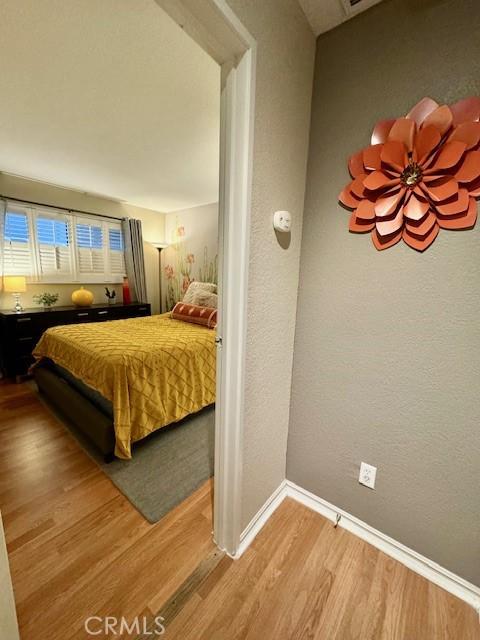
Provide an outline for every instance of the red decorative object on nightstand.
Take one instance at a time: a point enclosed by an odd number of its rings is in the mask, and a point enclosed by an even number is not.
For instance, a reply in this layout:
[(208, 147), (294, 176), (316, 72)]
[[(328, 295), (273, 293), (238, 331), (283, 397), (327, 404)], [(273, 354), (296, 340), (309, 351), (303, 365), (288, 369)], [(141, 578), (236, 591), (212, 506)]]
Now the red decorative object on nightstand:
[(123, 279), (122, 291), (123, 299), (123, 304), (130, 304), (131, 302), (131, 296), (128, 279), (129, 278), (125, 277)]

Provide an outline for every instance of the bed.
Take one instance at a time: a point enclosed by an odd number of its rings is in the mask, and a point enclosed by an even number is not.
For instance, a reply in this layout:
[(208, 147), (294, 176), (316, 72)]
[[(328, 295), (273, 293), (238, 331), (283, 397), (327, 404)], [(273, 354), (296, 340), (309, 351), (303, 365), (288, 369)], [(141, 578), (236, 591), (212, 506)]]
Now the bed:
[(126, 460), (132, 457), (132, 444), (165, 426), (178, 421), (215, 402), (215, 374), (216, 364), (215, 331), (206, 327), (174, 319), (168, 314), (107, 322), (53, 327), (45, 332), (33, 352), (36, 362), (32, 370), (40, 390), (92, 440), (107, 458), (113, 454)]

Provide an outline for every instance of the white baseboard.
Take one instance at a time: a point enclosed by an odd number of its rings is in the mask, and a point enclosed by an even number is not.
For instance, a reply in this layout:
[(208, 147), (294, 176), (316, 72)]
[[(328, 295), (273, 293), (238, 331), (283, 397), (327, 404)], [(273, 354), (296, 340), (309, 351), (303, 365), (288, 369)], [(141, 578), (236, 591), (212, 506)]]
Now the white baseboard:
[(234, 556), (230, 556), (236, 559), (240, 558), (278, 507), (287, 495), (286, 486), (288, 481), (284, 480), (271, 495), (245, 528), (240, 537), (240, 544)]
[(262, 507), (242, 533), (239, 548), (234, 558), (239, 558), (248, 547), (267, 521), (285, 498), (290, 497), (335, 523), (339, 517), (338, 525), (359, 537), (412, 570), (470, 605), (480, 613), (480, 588), (467, 581), (429, 559), (379, 531), (359, 519), (288, 480), (284, 480)]

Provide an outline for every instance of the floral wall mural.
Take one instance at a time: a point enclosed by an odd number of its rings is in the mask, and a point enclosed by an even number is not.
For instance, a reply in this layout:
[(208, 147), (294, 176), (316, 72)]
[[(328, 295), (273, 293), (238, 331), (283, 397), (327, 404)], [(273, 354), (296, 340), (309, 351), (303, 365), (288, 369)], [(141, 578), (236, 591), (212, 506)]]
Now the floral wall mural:
[(162, 284), (162, 312), (170, 311), (176, 303), (182, 299), (189, 285), (193, 281), (212, 282), (217, 284), (218, 276), (218, 204), (214, 203), (172, 213), (166, 215), (165, 230), (168, 247), (161, 252)]

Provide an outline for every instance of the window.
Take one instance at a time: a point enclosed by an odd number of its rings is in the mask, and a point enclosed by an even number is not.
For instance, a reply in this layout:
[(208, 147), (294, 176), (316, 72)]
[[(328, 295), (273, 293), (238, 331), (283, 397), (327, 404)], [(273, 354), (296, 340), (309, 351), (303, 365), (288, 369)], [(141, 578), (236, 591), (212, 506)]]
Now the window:
[(84, 220), (76, 222), (76, 240), (77, 262), (79, 273), (92, 275), (95, 274), (102, 274), (106, 271), (103, 227), (99, 224)]
[(18, 211), (8, 208), (5, 217), (4, 242), (4, 273), (7, 275), (23, 275), (32, 273), (33, 256), (29, 218), (27, 211)]
[(35, 221), (38, 260), (40, 277), (54, 276), (59, 280), (68, 280), (72, 275), (72, 263), (69, 220), (66, 216), (48, 217), (42, 214), (37, 214)]
[(120, 225), (115, 226), (111, 223), (108, 230), (109, 238), (109, 255), (110, 273), (122, 275), (125, 273), (124, 245), (123, 234)]
[(8, 203), (4, 231), (4, 274), (9, 275), (25, 275), (33, 281), (49, 283), (64, 282), (84, 282), (89, 283), (120, 282), (125, 274), (124, 243), (121, 222), (96, 216), (89, 216), (55, 210), (54, 208), (36, 208), (13, 206)]

